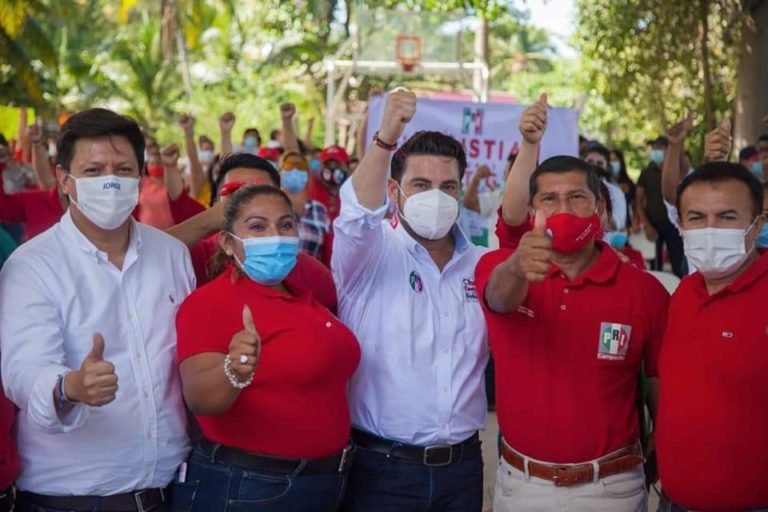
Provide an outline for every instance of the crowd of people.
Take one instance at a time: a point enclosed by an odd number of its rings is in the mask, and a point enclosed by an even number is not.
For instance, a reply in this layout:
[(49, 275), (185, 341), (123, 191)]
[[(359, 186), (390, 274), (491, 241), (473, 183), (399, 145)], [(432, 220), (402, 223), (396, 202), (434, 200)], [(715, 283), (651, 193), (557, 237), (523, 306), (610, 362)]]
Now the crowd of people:
[[(461, 142), (438, 130), (403, 136), (419, 105), (415, 93), (399, 87), (388, 94), (379, 130), (364, 135), (354, 157), (338, 144), (319, 149), (297, 136), (294, 105), (280, 105), (281, 125), (265, 142), (256, 128), (246, 128), (240, 145), (233, 145), (234, 113), (220, 116), (219, 148), (208, 135), (196, 137), (194, 117), (182, 114), (183, 146), (159, 144), (131, 119), (106, 109), (92, 108), (68, 117), (54, 140), (23, 118), (17, 141), (0, 140), (0, 257), (0, 376), (0, 510), (31, 512), (98, 511), (481, 512), (484, 468), (480, 438), (492, 398), (500, 429), (493, 508), (498, 512), (646, 511), (650, 485), (662, 484), (661, 512), (768, 511), (767, 319), (750, 313), (768, 291), (768, 194), (768, 134), (739, 153), (739, 163), (728, 162), (732, 144), (728, 119), (706, 137), (704, 161), (695, 166), (684, 146), (694, 118), (690, 115), (648, 144), (649, 159), (636, 184), (630, 177), (621, 150), (581, 139), (579, 157), (561, 155), (538, 161), (550, 105), (544, 94), (520, 116), (520, 143), (497, 184), (486, 166), (466, 181), (467, 157)], [(672, 297), (627, 240), (639, 232), (658, 245), (652, 269), (670, 269), (683, 279)], [(475, 245), (461, 224), (466, 210), (496, 219), (497, 251)], [(492, 382), (485, 384), (492, 353)]]

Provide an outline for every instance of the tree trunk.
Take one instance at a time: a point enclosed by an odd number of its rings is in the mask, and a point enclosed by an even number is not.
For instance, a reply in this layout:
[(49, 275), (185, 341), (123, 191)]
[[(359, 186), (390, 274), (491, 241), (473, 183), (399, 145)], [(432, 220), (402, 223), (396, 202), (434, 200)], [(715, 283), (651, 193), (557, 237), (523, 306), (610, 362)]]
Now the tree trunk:
[[(475, 32), (474, 51), (475, 62), (488, 64), (489, 60), (489, 39), (488, 20), (482, 15), (478, 20), (478, 24)], [(473, 74), (473, 90), (475, 91), (476, 99), (480, 99), (481, 92), (483, 88), (483, 84), (482, 75), (480, 70), (475, 70)]]
[(760, 122), (763, 116), (768, 114), (768, 0), (744, 1), (749, 19), (744, 24), (741, 53), (738, 72), (738, 80), (735, 107), (734, 132), (734, 145), (736, 150), (755, 144), (760, 134), (768, 131)]
[(710, 66), (708, 41), (709, 37), (709, 22), (708, 18), (710, 5), (710, 0), (700, 0), (699, 6), (701, 45), (701, 53), (702, 75), (704, 90), (704, 125), (707, 132), (711, 131), (716, 127), (715, 112), (715, 108), (713, 94), (712, 78)]

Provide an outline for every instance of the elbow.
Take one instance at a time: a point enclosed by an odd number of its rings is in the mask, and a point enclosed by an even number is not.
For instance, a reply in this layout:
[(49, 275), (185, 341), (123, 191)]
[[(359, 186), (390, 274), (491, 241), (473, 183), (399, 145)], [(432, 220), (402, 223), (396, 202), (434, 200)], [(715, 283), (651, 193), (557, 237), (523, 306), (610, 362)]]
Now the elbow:
[(209, 391), (196, 392), (193, 390), (184, 389), (183, 394), (185, 402), (190, 411), (196, 416), (216, 416), (225, 413), (231, 407), (232, 403), (222, 399), (217, 393), (212, 393)]
[(509, 226), (516, 226), (521, 224), (522, 220), (517, 212), (513, 212), (511, 208), (508, 208), (502, 205), (501, 213), (501, 217), (504, 223)]

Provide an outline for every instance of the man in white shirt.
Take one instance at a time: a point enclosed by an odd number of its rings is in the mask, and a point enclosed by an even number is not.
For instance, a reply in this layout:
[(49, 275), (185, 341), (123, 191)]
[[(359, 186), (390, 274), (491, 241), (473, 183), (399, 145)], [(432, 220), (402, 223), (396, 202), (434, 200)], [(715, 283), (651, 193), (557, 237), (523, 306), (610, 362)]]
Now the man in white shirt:
[(23, 511), (58, 510), (169, 511), (165, 490), (189, 451), (185, 413), (177, 371), (175, 321), (176, 310), (195, 285), (189, 253), (181, 243), (156, 229), (136, 223), (130, 216), (138, 200), (139, 175), (143, 165), (144, 139), (136, 122), (105, 109), (92, 109), (72, 116), (62, 127), (56, 172), (59, 187), (70, 199), (70, 207), (59, 223), (21, 247), (6, 263), (0, 275), (0, 342), (3, 383), (7, 395), (18, 407), (18, 446), (22, 463), (17, 508)]
[[(390, 155), (416, 110), (416, 95), (402, 88), (389, 94), (381, 127), (355, 173), (341, 188), (341, 214), (336, 221), (332, 268), (340, 299), (340, 319), (356, 333), (362, 348), (362, 361), (350, 384), (350, 403), (354, 439), (358, 446), (343, 511), (441, 511), (472, 512), (481, 510), (483, 465), (477, 431), (486, 425), (486, 404), (483, 373), (488, 357), (485, 324), (475, 288), (473, 271), (484, 250), (472, 245), (456, 223), (462, 178), (466, 167), (466, 155), (459, 141), (439, 132), (417, 132), (392, 155), (390, 179)], [(397, 203), (396, 227), (384, 219), (390, 201)]]

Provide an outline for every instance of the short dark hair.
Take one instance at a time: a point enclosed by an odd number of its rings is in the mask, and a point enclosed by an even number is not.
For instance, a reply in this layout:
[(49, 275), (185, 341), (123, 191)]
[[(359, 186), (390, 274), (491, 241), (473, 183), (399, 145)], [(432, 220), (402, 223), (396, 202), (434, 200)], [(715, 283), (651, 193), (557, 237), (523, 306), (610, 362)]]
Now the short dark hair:
[(608, 187), (605, 183), (601, 181), (600, 184), (600, 198), (604, 199), (605, 205), (605, 210), (608, 217), (612, 217), (613, 213), (613, 206)]
[(277, 140), (277, 136), (280, 134), (280, 130), (278, 129), (273, 129), (270, 133), (270, 140)]
[[(242, 207), (258, 197), (268, 196), (281, 198), (288, 207), (291, 212), (293, 212), (292, 204), (289, 198), (281, 189), (268, 185), (248, 185), (240, 188), (231, 194), (228, 199), (224, 211), (224, 226), (222, 231), (226, 233), (232, 233), (235, 221), (240, 216)], [(234, 258), (228, 255), (219, 247), (209, 263), (208, 275), (211, 279), (219, 275)]]
[(400, 183), (405, 170), (406, 161), (409, 156), (416, 155), (435, 155), (455, 159), (459, 168), (459, 180), (462, 182), (467, 165), (466, 153), (461, 143), (449, 135), (435, 131), (422, 130), (417, 132), (406, 141), (395, 153), (391, 161), (391, 178)]
[(747, 146), (742, 149), (739, 153), (739, 161), (748, 160), (758, 155), (758, 152), (756, 146)]
[(0, 145), (7, 146), (8, 144), (7, 140), (5, 137), (1, 132), (0, 135)]
[(762, 183), (747, 169), (743, 165), (735, 163), (718, 161), (706, 163), (684, 178), (677, 188), (676, 201), (676, 205), (681, 216), (681, 198), (685, 190), (692, 184), (705, 182), (712, 183), (717, 183), (729, 180), (736, 180), (745, 184), (748, 188), (753, 201), (753, 213), (756, 217), (761, 214), (763, 206), (764, 192)]
[(600, 187), (601, 181), (598, 172), (594, 167), (583, 160), (571, 156), (561, 155), (548, 158), (539, 165), (531, 176), (529, 183), (529, 202), (533, 202), (534, 197), (538, 191), (538, 177), (544, 174), (563, 174), (569, 172), (579, 172), (585, 175), (588, 188), (593, 194), (596, 200), (601, 199)]
[(144, 167), (145, 138), (139, 126), (132, 118), (118, 114), (110, 110), (101, 108), (94, 108), (79, 112), (69, 117), (62, 127), (57, 145), (57, 164), (68, 171), (74, 154), (75, 143), (82, 138), (93, 138), (107, 136), (121, 136), (127, 139), (133, 148), (140, 170)]
[(244, 138), (248, 136), (250, 134), (254, 134), (257, 139), (258, 144), (260, 145), (262, 139), (260, 133), (258, 129), (253, 127), (250, 127), (245, 129), (243, 135)]
[(215, 183), (214, 195), (217, 194), (224, 181), (226, 174), (231, 170), (237, 168), (245, 168), (263, 171), (269, 174), (270, 180), (275, 187), (280, 188), (281, 184), (280, 174), (270, 162), (260, 157), (247, 153), (236, 153), (228, 156), (221, 163), (219, 173)]
[(760, 135), (758, 139), (758, 142), (763, 141), (768, 141), (768, 133), (764, 133)]
[(598, 142), (589, 142), (585, 148), (581, 156), (584, 160), (589, 153), (597, 153), (604, 157), (606, 164), (609, 164), (611, 160), (610, 155), (610, 151), (603, 145)]

